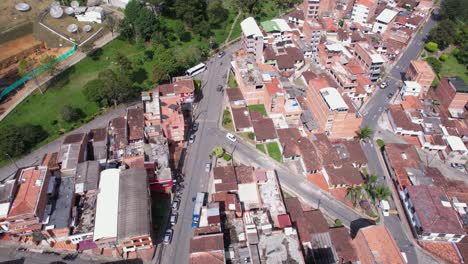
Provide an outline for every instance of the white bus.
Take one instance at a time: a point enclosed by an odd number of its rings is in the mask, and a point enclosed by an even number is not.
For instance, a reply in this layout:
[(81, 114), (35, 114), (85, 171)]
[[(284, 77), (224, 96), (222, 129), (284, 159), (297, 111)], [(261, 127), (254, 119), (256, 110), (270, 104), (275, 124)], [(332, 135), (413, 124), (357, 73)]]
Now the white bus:
[(194, 76), (206, 70), (207, 68), (205, 64), (203, 63), (201, 63), (191, 68), (186, 71), (186, 75)]

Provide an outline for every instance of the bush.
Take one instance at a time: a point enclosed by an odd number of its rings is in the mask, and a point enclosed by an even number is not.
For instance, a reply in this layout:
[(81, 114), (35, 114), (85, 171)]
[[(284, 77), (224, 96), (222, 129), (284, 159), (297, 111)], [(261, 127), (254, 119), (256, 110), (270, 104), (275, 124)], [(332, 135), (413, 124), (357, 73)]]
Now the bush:
[(377, 139), (376, 142), (378, 146), (379, 146), (381, 150), (383, 150), (385, 146), (385, 142), (381, 139)]
[(343, 226), (343, 224), (341, 220), (340, 219), (336, 219), (334, 223), (335, 227), (339, 227)]
[(437, 59), (433, 57), (430, 57), (425, 60), (431, 65), (431, 66), (436, 74), (439, 74), (442, 68), (442, 63)]
[(77, 121), (85, 116), (84, 112), (79, 108), (74, 107), (69, 105), (64, 105), (61, 111), (61, 118), (66, 122), (73, 122)]
[(232, 158), (232, 156), (230, 155), (231, 154), (225, 153), (223, 157), (224, 160), (226, 161), (230, 161)]
[(255, 136), (256, 135), (252, 132), (248, 132), (247, 135), (248, 138), (252, 140), (254, 140)]
[(447, 54), (442, 54), (439, 58), (440, 61), (444, 62), (448, 60), (449, 59), (449, 55)]
[(436, 51), (438, 48), (438, 44), (434, 42), (430, 42), (426, 43), (424, 47), (427, 51), (431, 52), (431, 53)]
[(224, 149), (220, 147), (215, 147), (212, 152), (213, 156), (218, 157), (216, 158), (220, 158), (223, 157), (224, 151)]
[(227, 117), (226, 116), (223, 120), (223, 124), (228, 124), (232, 122), (231, 118)]

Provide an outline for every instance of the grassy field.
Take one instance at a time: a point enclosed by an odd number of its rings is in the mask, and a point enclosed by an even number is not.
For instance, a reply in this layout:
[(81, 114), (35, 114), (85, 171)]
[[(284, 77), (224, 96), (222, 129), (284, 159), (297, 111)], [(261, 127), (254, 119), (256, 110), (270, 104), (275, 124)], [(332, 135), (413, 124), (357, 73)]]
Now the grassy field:
[(131, 45), (119, 40), (114, 40), (102, 49), (102, 53), (97, 57), (88, 57), (78, 63), (59, 75), (43, 95), (37, 92), (30, 96), (19, 105), (0, 123), (0, 127), (7, 127), (13, 124), (17, 125), (27, 123), (42, 125), (45, 130), (49, 133), (49, 136), (42, 144), (49, 142), (61, 135), (64, 132), (79, 126), (82, 122), (72, 123), (63, 122), (60, 118), (60, 112), (63, 106), (66, 104), (81, 108), (89, 119), (99, 112), (99, 108), (97, 104), (86, 99), (82, 92), (84, 85), (90, 80), (96, 78), (99, 72), (112, 66), (111, 60), (117, 51), (125, 51), (125, 54), (130, 57), (141, 52)]
[(256, 144), (256, 149), (264, 153), (266, 153), (265, 146), (262, 144)]
[(280, 162), (281, 162), (282, 158), (281, 157), (281, 152), (277, 142), (270, 142), (272, 143), (267, 143), (266, 145), (268, 152), (269, 156), (274, 159)]
[(464, 79), (465, 82), (468, 83), (468, 71), (466, 67), (458, 62), (454, 56), (450, 55), (448, 60), (444, 62), (443, 63), (442, 69), (440, 73), (440, 77), (452, 75), (457, 75)]
[(231, 71), (229, 74), (228, 83), (228, 87), (231, 88), (238, 88), (238, 85), (236, 81), (233, 73)]
[(248, 109), (252, 111), (257, 111), (261, 113), (264, 117), (267, 117), (268, 116), (264, 105), (263, 104), (260, 104), (256, 105), (252, 105), (248, 106)]

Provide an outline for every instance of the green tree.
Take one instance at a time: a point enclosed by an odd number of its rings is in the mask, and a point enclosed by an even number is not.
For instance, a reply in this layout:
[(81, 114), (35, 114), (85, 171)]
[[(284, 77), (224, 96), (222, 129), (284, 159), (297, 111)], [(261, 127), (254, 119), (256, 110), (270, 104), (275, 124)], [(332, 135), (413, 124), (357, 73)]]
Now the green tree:
[(439, 60), (443, 62), (448, 60), (449, 59), (449, 55), (447, 54), (442, 54), (439, 58)]
[(343, 222), (339, 219), (335, 219), (334, 224), (335, 227), (342, 227), (343, 226)]
[(118, 51), (115, 56), (115, 61), (118, 66), (121, 73), (129, 74), (132, 70), (133, 72), (133, 66), (130, 60), (124, 55), (120, 52)]
[(206, 16), (207, 2), (204, 0), (176, 0), (174, 8), (175, 12), (177, 18), (182, 19), (190, 28), (195, 29), (196, 24), (198, 26), (200, 22), (206, 20)]
[(435, 73), (439, 74), (441, 72), (443, 64), (442, 66), (442, 64), (439, 60), (433, 57), (428, 57), (426, 60), (431, 66), (433, 69)]
[(85, 42), (82, 46), (81, 44), (80, 48), (83, 53), (87, 53), (91, 51), (92, 50), (94, 45), (93, 45), (92, 41), (89, 41)]
[(457, 27), (455, 23), (453, 21), (446, 19), (447, 20), (440, 21), (437, 26), (437, 27), (431, 30), (428, 36), (428, 40), (432, 42), (434, 42), (438, 44), (439, 49), (443, 50), (453, 43), (456, 32)]
[(345, 197), (345, 199), (352, 202), (354, 207), (356, 207), (360, 204), (359, 203), (363, 198), (363, 188), (360, 186), (351, 186), (347, 188), (347, 193)]
[(452, 20), (456, 20), (467, 21), (468, 19), (468, 9), (466, 3), (466, 1), (462, 0), (445, 0), (441, 2), (441, 13), (444, 18), (447, 18)]
[(219, 147), (215, 147), (212, 152), (213, 156), (217, 157), (218, 158), (222, 157), (224, 154), (224, 150), (223, 148), (218, 146)]
[(112, 37), (116, 29), (117, 25), (117, 24), (113, 16), (109, 15), (107, 17), (106, 15), (105, 22), (105, 26), (108, 28), (112, 35)]
[(207, 12), (208, 20), (211, 25), (217, 26), (221, 24), (221, 23), (225, 21), (229, 14), (228, 10), (223, 6), (223, 2), (220, 0), (214, 0), (209, 3), (207, 8)]
[(4, 160), (8, 158), (8, 156), (17, 157), (29, 151), (36, 145), (47, 137), (47, 133), (41, 126), (37, 125), (27, 124), (18, 126), (16, 125), (5, 127), (0, 129), (0, 160)]
[(468, 65), (468, 42), (464, 44), (463, 44), (460, 49), (453, 53), (454, 56), (460, 64), (467, 65)]
[(237, 0), (236, 2), (239, 9), (243, 11), (252, 15), (254, 15), (258, 14), (261, 9), (262, 1), (260, 0)]
[(134, 22), (135, 24), (135, 30), (139, 37), (145, 40), (149, 40), (153, 34), (153, 33), (157, 31), (159, 23), (154, 13), (148, 9), (143, 7), (140, 11), (138, 16)]
[(427, 51), (432, 52), (430, 53), (437, 51), (438, 47), (438, 44), (434, 42), (431, 41), (431, 42), (426, 43), (424, 47)]
[(385, 142), (381, 139), (377, 139), (376, 142), (380, 149), (383, 150), (385, 146)]
[(64, 105), (62, 108), (61, 113), (61, 118), (66, 122), (73, 122), (77, 121), (85, 116), (84, 112), (79, 108), (68, 105)]
[(123, 74), (118, 74), (111, 70), (108, 69), (103, 71), (98, 74), (98, 78), (102, 81), (103, 86), (102, 87), (102, 93), (103, 97), (114, 104), (115, 107), (118, 104), (124, 102), (135, 96), (137, 92), (132, 86), (132, 83), (128, 76)]
[(93, 79), (95, 80), (88, 81), (85, 85), (83, 91), (83, 93), (87, 99), (88, 100), (94, 102), (100, 103), (103, 98), (102, 90), (101, 90), (104, 85), (101, 80), (97, 79)]
[(357, 134), (357, 138), (360, 140), (368, 139), (372, 136), (373, 132), (372, 128), (365, 126), (366, 127), (362, 128), (356, 132)]
[(156, 83), (160, 83), (168, 78), (168, 73), (166, 69), (161, 65), (159, 64), (155, 64), (153, 67), (152, 73), (153, 81)]
[(383, 200), (387, 200), (387, 199), (391, 194), (391, 193), (388, 188), (382, 185), (379, 185), (375, 187), (374, 192), (375, 198), (380, 201)]

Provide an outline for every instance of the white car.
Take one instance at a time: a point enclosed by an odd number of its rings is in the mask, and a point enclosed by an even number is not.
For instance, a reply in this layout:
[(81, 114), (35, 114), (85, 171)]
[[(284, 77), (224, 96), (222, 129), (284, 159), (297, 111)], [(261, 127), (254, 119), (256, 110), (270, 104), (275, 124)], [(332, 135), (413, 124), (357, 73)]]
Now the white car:
[(171, 213), (170, 220), (171, 225), (175, 225), (177, 222), (178, 215), (174, 213), (172, 215)]
[(387, 87), (389, 85), (385, 82), (383, 82), (380, 84), (380, 88), (383, 89)]
[(205, 172), (210, 172), (211, 168), (211, 164), (210, 163), (206, 163), (205, 170)]
[(195, 139), (195, 135), (193, 133), (189, 138), (189, 142), (190, 144), (194, 143)]
[(167, 229), (165, 233), (163, 243), (166, 244), (166, 245), (171, 243), (172, 238), (173, 234), (173, 230), (171, 229)]
[(226, 138), (233, 142), (236, 142), (236, 137), (231, 133), (227, 133), (226, 136)]
[(384, 216), (388, 216), (390, 215), (389, 210), (390, 210), (390, 206), (388, 202), (389, 201), (383, 200), (381, 200), (380, 203), (380, 207)]

